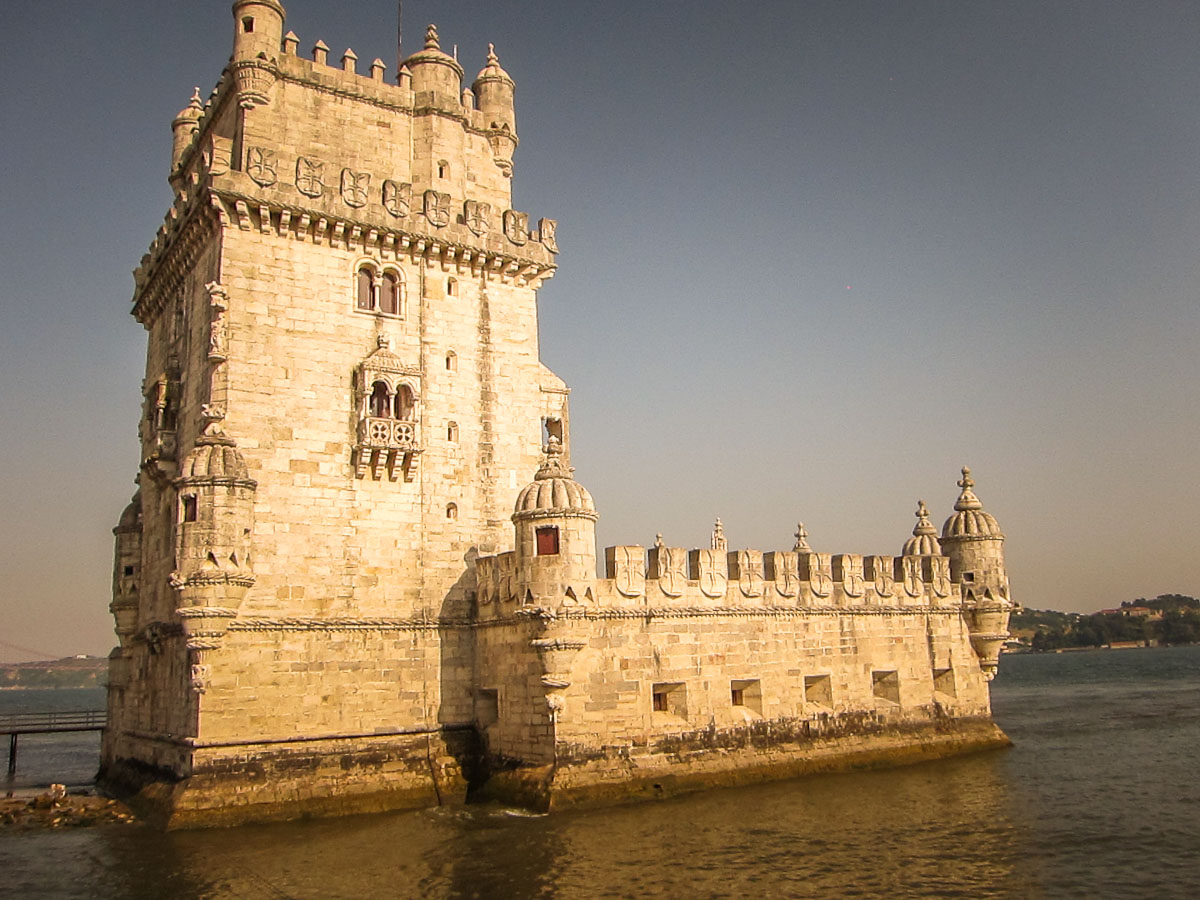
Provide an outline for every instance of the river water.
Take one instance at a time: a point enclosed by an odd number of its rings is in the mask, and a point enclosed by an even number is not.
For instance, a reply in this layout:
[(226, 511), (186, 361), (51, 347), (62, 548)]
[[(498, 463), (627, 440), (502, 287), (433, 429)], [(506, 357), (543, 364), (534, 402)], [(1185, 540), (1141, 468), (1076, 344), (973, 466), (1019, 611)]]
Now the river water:
[[(0, 896), (107, 898), (507, 898), (706, 897), (920, 898), (1200, 897), (1200, 647), (1005, 657), (993, 687), (994, 715), (1016, 744), (1012, 749), (895, 770), (820, 777), (705, 793), (660, 802), (582, 813), (535, 816), (500, 807), (482, 806), (163, 835), (141, 827), (112, 826), (63, 832), (0, 833)], [(22, 745), (20, 778), (24, 787), (53, 780), (86, 781), (95, 765), (95, 738), (83, 737), (68, 751)], [(48, 705), (50, 693), (0, 693), (0, 711)], [(97, 693), (83, 692), (54, 702), (78, 702)]]

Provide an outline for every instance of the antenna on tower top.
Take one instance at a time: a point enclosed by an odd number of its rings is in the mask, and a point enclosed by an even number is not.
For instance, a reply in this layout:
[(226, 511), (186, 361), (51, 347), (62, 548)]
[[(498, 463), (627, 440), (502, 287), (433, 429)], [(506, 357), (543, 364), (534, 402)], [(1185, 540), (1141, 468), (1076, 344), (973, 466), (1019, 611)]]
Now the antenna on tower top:
[(397, 77), (399, 77), (399, 71), (403, 59), (402, 52), (402, 0), (397, 0)]

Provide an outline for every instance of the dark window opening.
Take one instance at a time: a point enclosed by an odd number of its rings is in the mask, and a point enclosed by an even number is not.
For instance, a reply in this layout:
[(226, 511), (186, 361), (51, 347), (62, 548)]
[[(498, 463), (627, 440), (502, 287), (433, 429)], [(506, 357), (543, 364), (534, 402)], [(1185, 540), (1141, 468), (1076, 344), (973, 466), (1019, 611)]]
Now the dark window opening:
[(447, 371), (456, 371), (457, 367), (457, 354), (452, 350), (447, 352), (445, 359), (445, 366)]
[(827, 675), (804, 676), (804, 698), (807, 703), (829, 708), (833, 707), (832, 696), (831, 676)]
[(128, 576), (132, 576), (134, 573), (134, 567), (130, 565), (124, 566), (124, 575)]
[(762, 715), (762, 705), (761, 686), (759, 680), (735, 680), (730, 683), (731, 702), (734, 707), (742, 707)]
[(398, 275), (391, 271), (383, 273), (381, 286), (380, 311), (386, 314), (400, 315), (402, 311), (402, 298), (403, 284)]
[(375, 276), (373, 270), (365, 266), (359, 269), (357, 279), (357, 308), (361, 310), (373, 310), (375, 306)]
[(390, 398), (387, 386), (384, 382), (378, 381), (373, 384), (372, 393), (370, 399), (370, 416), (377, 418), (385, 418), (389, 417)]
[(667, 696), (667, 692), (655, 692), (652, 694), (653, 704), (653, 710), (657, 712), (666, 712), (668, 709)]
[(876, 698), (898, 705), (900, 701), (900, 694), (898, 672), (893, 671), (872, 671), (872, 683), (873, 693)]
[(444, 162), (438, 162), (438, 177), (443, 178), (447, 177), (448, 173), (448, 164)]
[(193, 495), (185, 495), (182, 499), (182, 518), (184, 522), (195, 522), (197, 519), (197, 498)]
[(400, 385), (395, 396), (395, 416), (398, 420), (405, 421), (413, 421), (415, 410), (415, 400), (412, 390), (406, 385)]
[(242, 18), (243, 33), (253, 33), (254, 29), (254, 19), (251, 17)]
[(559, 553), (559, 530), (557, 526), (544, 526), (536, 529), (536, 553), (539, 556), (550, 555), (555, 555)]
[(962, 575), (962, 580), (965, 582), (974, 582), (974, 572), (964, 572)]
[(687, 718), (686, 697), (686, 689), (684, 683), (654, 683), (651, 690), (652, 708), (653, 712), (666, 713), (682, 718)]
[(731, 701), (733, 706), (744, 706), (745, 704), (744, 689), (738, 688), (731, 688)]

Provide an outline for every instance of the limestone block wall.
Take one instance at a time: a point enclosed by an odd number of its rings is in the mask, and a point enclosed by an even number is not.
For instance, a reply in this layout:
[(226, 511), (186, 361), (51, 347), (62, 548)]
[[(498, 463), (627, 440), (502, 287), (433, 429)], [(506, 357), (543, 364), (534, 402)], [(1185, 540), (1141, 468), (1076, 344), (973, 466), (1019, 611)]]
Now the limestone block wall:
[(475, 685), (476, 697), (475, 721), (482, 739), (484, 751), (492, 757), (540, 765), (552, 763), (554, 759), (554, 731), (550, 710), (546, 702), (546, 689), (541, 680), (543, 670), (538, 655), (530, 644), (541, 633), (535, 618), (511, 619), (474, 630), (476, 661)]

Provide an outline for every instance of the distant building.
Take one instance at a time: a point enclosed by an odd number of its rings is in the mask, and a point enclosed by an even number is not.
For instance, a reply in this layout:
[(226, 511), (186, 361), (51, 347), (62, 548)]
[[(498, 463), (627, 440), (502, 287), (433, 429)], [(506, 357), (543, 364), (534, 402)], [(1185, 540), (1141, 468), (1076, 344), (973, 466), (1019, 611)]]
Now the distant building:
[(101, 780), (174, 827), (428, 805), (479, 792), (548, 809), (841, 766), (915, 760), (1008, 743), (991, 719), (989, 690), (1011, 609), (1000, 528), (975, 496), (969, 470), (940, 540), (923, 503), (900, 557), (812, 550), (802, 525), (790, 550), (729, 549), (719, 520), (708, 548), (610, 546), (598, 579), (592, 495), (573, 477), (567, 386), (538, 360), (537, 288), (556, 272), (556, 222), (517, 211), (509, 191), (517, 138), (513, 81), (492, 51), (471, 85), (432, 27), (392, 81), (378, 59), (362, 71), (352, 51), (332, 60), (319, 40), (305, 59), (277, 0), (236, 0), (232, 59), (207, 101), (197, 94), (173, 121), (172, 207), (136, 273), (132, 313), (148, 332), (138, 491), (117, 524), (113, 608), (120, 645), (112, 654)]

